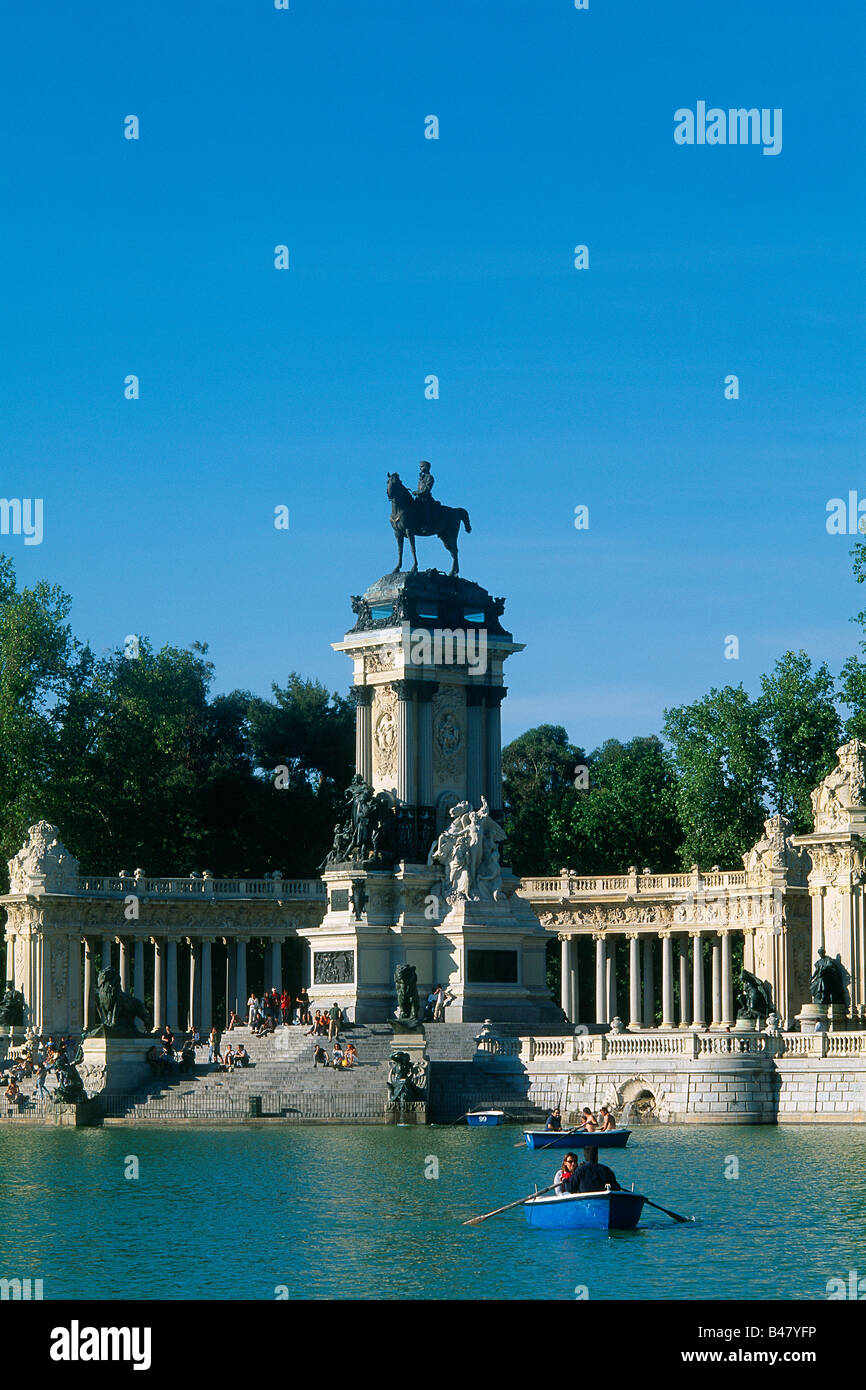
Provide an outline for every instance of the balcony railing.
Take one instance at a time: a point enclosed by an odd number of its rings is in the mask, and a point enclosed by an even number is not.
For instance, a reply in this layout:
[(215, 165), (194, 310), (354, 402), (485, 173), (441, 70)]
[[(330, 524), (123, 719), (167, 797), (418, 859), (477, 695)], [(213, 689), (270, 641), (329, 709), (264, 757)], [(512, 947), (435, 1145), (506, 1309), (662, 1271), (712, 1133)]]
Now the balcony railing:
[(319, 879), (294, 880), (279, 878), (253, 878), (173, 877), (159, 878), (127, 876), (83, 876), (79, 877), (78, 892), (83, 895), (95, 897), (122, 897), (133, 894), (139, 897), (184, 898), (235, 898), (244, 897), (253, 898), (325, 900), (327, 896), (327, 886)]
[(698, 1060), (723, 1057), (764, 1056), (769, 1058), (866, 1057), (866, 1031), (839, 1033), (701, 1033), (688, 1030), (653, 1030), (641, 1033), (576, 1035), (572, 1037), (524, 1037), (520, 1039), (519, 1059), (525, 1064), (548, 1059), (586, 1063), (608, 1061), (676, 1058)]

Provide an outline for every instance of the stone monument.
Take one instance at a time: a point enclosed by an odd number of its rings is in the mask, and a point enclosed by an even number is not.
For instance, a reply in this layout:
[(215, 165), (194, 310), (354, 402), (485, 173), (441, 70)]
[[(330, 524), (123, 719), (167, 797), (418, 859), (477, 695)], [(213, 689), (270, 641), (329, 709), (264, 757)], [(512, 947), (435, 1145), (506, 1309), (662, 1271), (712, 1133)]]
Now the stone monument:
[(303, 930), (311, 945), (313, 1002), (335, 997), (354, 1022), (381, 1021), (396, 1013), (395, 969), (413, 966), (422, 1000), (441, 983), (452, 997), (445, 1020), (480, 1022), (488, 1016), (541, 1028), (561, 1021), (546, 985), (546, 934), (530, 904), (516, 893), (520, 882), (503, 863), (502, 790), (500, 709), (505, 661), (523, 648), (502, 625), (505, 601), (457, 574), (455, 515), (469, 531), (465, 510), (436, 507), (429, 464), (422, 463), (414, 499), (392, 473), (387, 481), (396, 535), (439, 535), (454, 559), (450, 573), (401, 569), (402, 547), (397, 567), (351, 600), (356, 622), (335, 649), (352, 658), (356, 717), (356, 776), (347, 792), (347, 811), (323, 867), (329, 907), (321, 927)]
[[(798, 1017), (802, 1026), (825, 1021), (830, 1030), (848, 1027), (850, 1018), (856, 1026), (866, 1021), (866, 981), (858, 964), (866, 959), (866, 923), (864, 919), (864, 847), (866, 843), (866, 742), (855, 738), (836, 750), (837, 764), (811, 794), (814, 823), (813, 834), (796, 837), (793, 844), (807, 848), (813, 866), (808, 878), (812, 907), (812, 955), (818, 959), (809, 989), (812, 998)], [(823, 973), (832, 965), (836, 966), (825, 980)]]

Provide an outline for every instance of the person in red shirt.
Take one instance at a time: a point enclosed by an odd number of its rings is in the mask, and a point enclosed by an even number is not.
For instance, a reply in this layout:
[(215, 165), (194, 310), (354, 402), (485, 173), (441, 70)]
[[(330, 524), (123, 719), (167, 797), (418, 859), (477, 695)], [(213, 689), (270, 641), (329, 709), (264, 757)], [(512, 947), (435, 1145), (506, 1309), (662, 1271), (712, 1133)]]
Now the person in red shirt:
[(291, 1024), (291, 999), (284, 988), (280, 1000), (280, 1005), (283, 1024)]

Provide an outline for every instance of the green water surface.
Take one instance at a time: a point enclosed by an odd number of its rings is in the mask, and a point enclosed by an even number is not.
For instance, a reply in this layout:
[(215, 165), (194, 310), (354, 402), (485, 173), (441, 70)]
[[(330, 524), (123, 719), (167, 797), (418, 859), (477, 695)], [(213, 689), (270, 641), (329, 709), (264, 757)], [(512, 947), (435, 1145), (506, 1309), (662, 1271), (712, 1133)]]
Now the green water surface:
[[(337, 1126), (299, 1127), (44, 1129), (10, 1125), (0, 1128), (0, 1277), (43, 1278), (44, 1299), (97, 1298), (274, 1299), (283, 1287), (291, 1298), (528, 1299), (610, 1299), (825, 1299), (828, 1280), (866, 1272), (866, 1185), (863, 1160), (866, 1129), (857, 1126), (737, 1127), (655, 1127), (634, 1131), (627, 1150), (606, 1155), (620, 1182), (697, 1221), (682, 1226), (647, 1208), (635, 1233), (555, 1233), (530, 1229), (520, 1208), (472, 1228), (461, 1221), (549, 1184), (560, 1162), (556, 1152), (534, 1153), (514, 1146), (521, 1132), (510, 1126), (494, 1129)], [(138, 1158), (139, 1178), (125, 1178), (129, 1156)]]

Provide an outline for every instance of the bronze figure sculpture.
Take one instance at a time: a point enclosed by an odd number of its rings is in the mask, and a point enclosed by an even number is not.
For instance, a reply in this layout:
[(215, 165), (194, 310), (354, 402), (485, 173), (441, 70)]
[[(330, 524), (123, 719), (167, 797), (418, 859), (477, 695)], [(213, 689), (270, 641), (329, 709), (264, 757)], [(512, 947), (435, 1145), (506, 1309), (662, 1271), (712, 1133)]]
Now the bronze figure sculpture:
[(769, 982), (763, 982), (752, 973), (744, 969), (741, 978), (741, 991), (738, 997), (739, 1008), (737, 1017), (746, 1019), (765, 1018), (773, 1011), (771, 986)]
[(424, 1099), (427, 1075), (427, 1062), (423, 1057), (414, 1068), (409, 1053), (401, 1050), (395, 1050), (390, 1057), (391, 1064), (387, 1084), (390, 1096), (390, 1105), (402, 1110), (412, 1103)]
[(402, 568), (404, 540), (408, 538), (413, 558), (412, 573), (418, 570), (415, 537), (437, 535), (453, 558), (449, 576), (456, 576), (459, 571), (457, 542), (461, 521), (467, 533), (472, 531), (467, 511), (462, 508), (453, 508), (440, 503), (432, 497), (433, 478), (429, 471), (429, 464), (422, 464), (418, 490), (414, 496), (405, 486), (397, 473), (388, 473), (386, 492), (392, 504), (391, 522), (398, 545), (398, 571)]
[(417, 1023), (419, 1010), (419, 996), (418, 992), (416, 967), (405, 964), (401, 964), (396, 967), (394, 974), (394, 980), (397, 998), (398, 1016), (401, 1021)]
[(106, 1036), (129, 1037), (138, 1035), (135, 1023), (136, 1018), (143, 1020), (145, 1033), (151, 1031), (152, 1022), (143, 1003), (121, 988), (119, 972), (113, 966), (99, 971), (96, 994), (96, 1005), (99, 1022), (86, 1036)]
[(24, 1016), (25, 1000), (23, 992), (15, 989), (12, 984), (8, 982), (0, 1007), (0, 1024), (9, 1027), (15, 1027), (23, 1024)]
[(820, 1005), (846, 1005), (845, 987), (840, 968), (836, 961), (827, 955), (823, 947), (818, 949), (818, 956), (810, 983), (810, 992), (813, 1002)]

